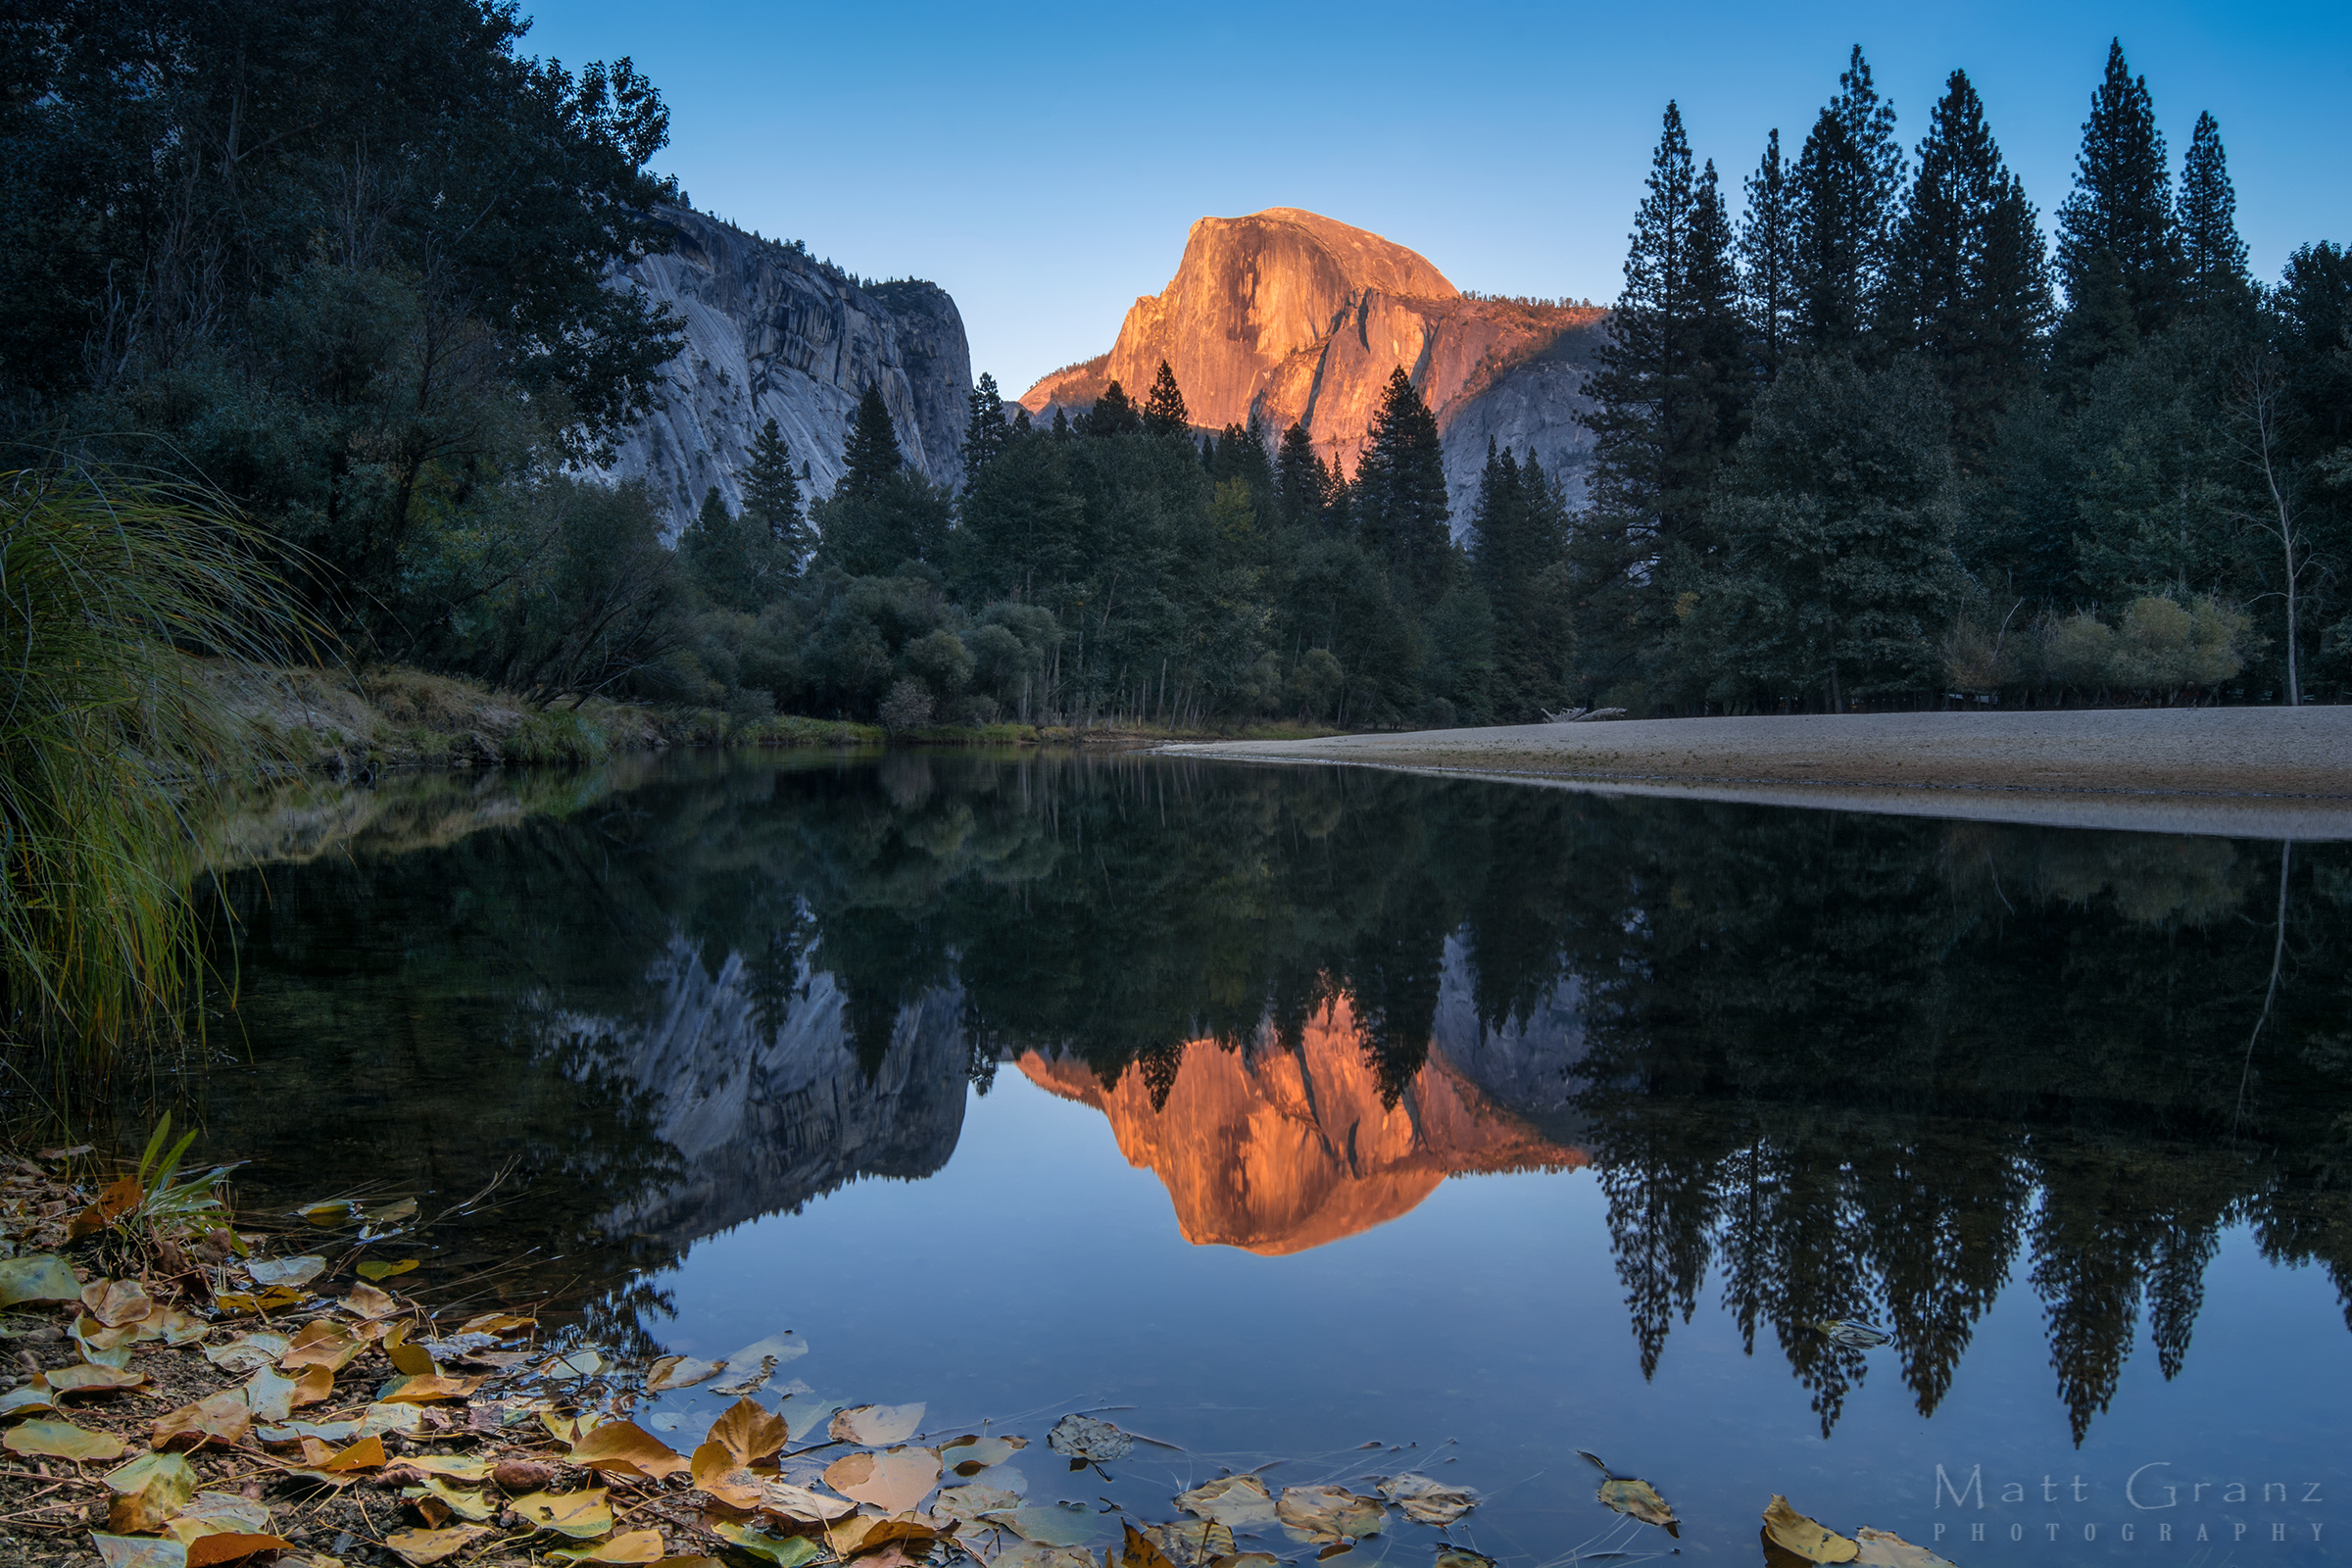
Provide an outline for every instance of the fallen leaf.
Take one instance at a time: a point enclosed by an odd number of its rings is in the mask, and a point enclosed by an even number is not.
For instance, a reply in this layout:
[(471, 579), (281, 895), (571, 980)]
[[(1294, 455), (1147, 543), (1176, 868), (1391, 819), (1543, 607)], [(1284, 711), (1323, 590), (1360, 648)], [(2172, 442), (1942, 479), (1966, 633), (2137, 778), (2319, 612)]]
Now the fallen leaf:
[(177, 1307), (165, 1308), (147, 1321), (147, 1326), (170, 1347), (178, 1348), (200, 1341), (211, 1332), (212, 1324)]
[(306, 1286), (325, 1271), (327, 1261), (322, 1257), (307, 1255), (281, 1259), (253, 1259), (246, 1266), (252, 1280), (266, 1288), (277, 1287), (295, 1289)]
[(626, 1564), (653, 1564), (662, 1560), (664, 1548), (661, 1535), (657, 1531), (645, 1530), (616, 1535), (609, 1541), (589, 1547), (555, 1549), (548, 1554), (554, 1560), (575, 1563)]
[(332, 1472), (346, 1472), (381, 1467), (387, 1463), (388, 1456), (380, 1436), (371, 1435), (354, 1442), (321, 1462), (318, 1468)]
[(1048, 1434), (1048, 1446), (1053, 1451), (1072, 1460), (1074, 1468), (1090, 1463), (1100, 1463), (1122, 1459), (1133, 1450), (1133, 1439), (1113, 1424), (1073, 1412), (1062, 1417)]
[(1201, 1517), (1148, 1527), (1142, 1535), (1177, 1568), (1206, 1568), (1214, 1559), (1236, 1553), (1236, 1541), (1231, 1527)]
[(342, 1304), (345, 1309), (365, 1319), (373, 1320), (385, 1317), (397, 1309), (396, 1298), (370, 1284), (364, 1283), (353, 1287), (346, 1293)]
[(943, 1467), (960, 1476), (971, 1476), (1002, 1462), (1026, 1446), (1026, 1440), (1018, 1437), (983, 1437), (974, 1435), (958, 1438), (941, 1447)]
[[(1007, 1547), (989, 1560), (989, 1568), (1096, 1568), (1096, 1558), (1085, 1546), (1054, 1545), (1024, 1541)], [(1273, 1559), (1268, 1557), (1263, 1568), (1272, 1568)]]
[(786, 1396), (778, 1415), (790, 1425), (793, 1441), (808, 1443), (820, 1432), (826, 1432), (832, 1415), (845, 1407), (842, 1401), (810, 1398), (796, 1395)]
[(985, 1514), (1017, 1508), (1022, 1500), (1017, 1494), (989, 1486), (971, 1485), (944, 1489), (934, 1501), (931, 1511), (937, 1517), (970, 1523), (981, 1523)]
[(306, 1369), (296, 1383), (292, 1403), (297, 1408), (325, 1400), (332, 1395), (334, 1386), (333, 1374), (324, 1366), (313, 1366)]
[(245, 1437), (252, 1424), (252, 1414), (242, 1388), (222, 1391), (158, 1418), (152, 1426), (151, 1446), (156, 1448), (194, 1448), (212, 1445), (233, 1446)]
[(458, 1376), (436, 1373), (396, 1377), (379, 1391), (376, 1402), (413, 1404), (464, 1398), (479, 1389), (484, 1379), (477, 1376)]
[(79, 1301), (81, 1287), (65, 1260), (56, 1254), (40, 1253), (0, 1260), (0, 1308), (27, 1302)]
[(689, 1461), (632, 1421), (610, 1421), (594, 1429), (573, 1446), (569, 1457), (573, 1463), (623, 1476), (656, 1480), (689, 1470)]
[(79, 1292), (79, 1298), (90, 1315), (106, 1327), (115, 1328), (136, 1325), (158, 1308), (141, 1283), (135, 1281), (93, 1281)]
[(257, 1331), (238, 1335), (221, 1345), (205, 1348), (203, 1352), (207, 1359), (230, 1372), (250, 1372), (259, 1368), (275, 1364), (291, 1348), (291, 1342), (288, 1336), (270, 1331)]
[(690, 1473), (693, 1486), (733, 1508), (747, 1510), (757, 1507), (761, 1499), (762, 1479), (738, 1463), (732, 1450), (719, 1442), (706, 1442), (696, 1448), (690, 1459)]
[(68, 1225), (67, 1238), (70, 1243), (110, 1228), (124, 1214), (137, 1206), (144, 1195), (136, 1176), (124, 1176), (103, 1188), (95, 1201), (75, 1215)]
[(321, 1228), (331, 1228), (355, 1217), (359, 1211), (359, 1205), (352, 1200), (340, 1199), (321, 1201), (298, 1210), (300, 1216), (313, 1225)]
[(89, 1431), (65, 1421), (33, 1420), (19, 1424), (0, 1436), (0, 1445), (19, 1454), (62, 1457), (78, 1462), (111, 1460), (120, 1457), (125, 1446), (122, 1439), (113, 1435)]
[(726, 1361), (701, 1360), (679, 1355), (668, 1355), (657, 1359), (648, 1370), (644, 1386), (647, 1393), (654, 1393), (689, 1388), (710, 1380), (725, 1369)]
[(1855, 1532), (1859, 1552), (1853, 1560), (1857, 1568), (1955, 1568), (1952, 1563), (1925, 1548), (1909, 1543), (1891, 1532), (1884, 1532), (1865, 1526)]
[(841, 1410), (832, 1417), (829, 1430), (836, 1441), (878, 1446), (904, 1443), (918, 1431), (925, 1404), (915, 1403), (903, 1405), (863, 1405)]
[(1840, 1347), (1850, 1348), (1871, 1348), (1890, 1344), (1891, 1336), (1884, 1330), (1859, 1320), (1839, 1319), (1810, 1322), (1807, 1326)]
[(761, 1510), (804, 1523), (828, 1523), (854, 1511), (857, 1505), (846, 1498), (824, 1494), (795, 1484), (778, 1481), (763, 1482), (759, 1506)]
[(1178, 1495), (1174, 1502), (1185, 1510), (1239, 1530), (1275, 1524), (1278, 1516), (1273, 1498), (1260, 1479), (1250, 1474), (1218, 1478)]
[(886, 1516), (860, 1515), (848, 1516), (826, 1528), (826, 1539), (838, 1556), (845, 1558), (898, 1542), (926, 1542), (937, 1539), (940, 1532), (936, 1524), (919, 1513), (897, 1512)]
[(591, 1376), (603, 1370), (605, 1363), (602, 1354), (594, 1349), (584, 1348), (551, 1358), (539, 1367), (540, 1374), (553, 1380), (565, 1381)]
[(461, 1325), (461, 1332), (484, 1332), (504, 1337), (514, 1332), (535, 1327), (535, 1318), (506, 1313), (493, 1312), (477, 1315)]
[(1415, 1522), (1439, 1526), (1448, 1525), (1473, 1508), (1477, 1501), (1475, 1494), (1464, 1489), (1447, 1487), (1424, 1474), (1413, 1472), (1389, 1478), (1379, 1483), (1379, 1493)]
[[(1279, 1560), (1274, 1554), (1260, 1551), (1251, 1551), (1214, 1558), (1208, 1568), (1275, 1568)], [(1438, 1568), (1447, 1568), (1446, 1550), (1439, 1553)], [(1494, 1568), (1492, 1559), (1478, 1558), (1489, 1568)]]
[(552, 1531), (576, 1539), (590, 1539), (604, 1535), (613, 1526), (606, 1489), (597, 1488), (569, 1494), (536, 1493), (513, 1499), (509, 1506), (533, 1529)]
[(274, 1534), (247, 1532), (223, 1532), (205, 1536), (186, 1543), (184, 1560), (188, 1568), (213, 1568), (217, 1565), (239, 1561), (258, 1553), (283, 1550), (291, 1546), (291, 1543)]
[(303, 1297), (291, 1288), (281, 1286), (260, 1293), (218, 1293), (214, 1298), (214, 1303), (225, 1313), (258, 1314), (295, 1305)]
[(769, 1536), (741, 1525), (721, 1521), (710, 1525), (713, 1532), (736, 1546), (778, 1568), (798, 1568), (822, 1554), (822, 1548), (810, 1538), (803, 1536), (780, 1538)]
[(300, 1385), (299, 1380), (285, 1376), (271, 1368), (265, 1367), (254, 1374), (242, 1387), (252, 1419), (273, 1423), (285, 1420), (290, 1416)]
[(1632, 1478), (1612, 1477), (1601, 1484), (1596, 1494), (1599, 1501), (1616, 1512), (1664, 1529), (1673, 1537), (1679, 1539), (1679, 1522), (1670, 1505), (1647, 1481)]
[(46, 1412), (57, 1410), (56, 1395), (48, 1387), (45, 1377), (36, 1376), (18, 1388), (0, 1395), (0, 1420), (38, 1411)]
[(437, 1475), (464, 1482), (478, 1483), (490, 1479), (493, 1471), (493, 1460), (477, 1455), (453, 1455), (409, 1453), (402, 1457), (401, 1464), (430, 1475)]
[(152, 1538), (134, 1538), (92, 1531), (91, 1540), (98, 1549), (105, 1568), (186, 1568), (186, 1547), (178, 1542)]
[(176, 1540), (190, 1544), (203, 1537), (226, 1534), (267, 1534), (270, 1524), (270, 1510), (264, 1503), (232, 1494), (203, 1491), (165, 1526), (165, 1532)]
[(992, 1522), (1004, 1525), (1027, 1540), (1041, 1544), (1059, 1546), (1082, 1546), (1102, 1538), (1108, 1528), (1106, 1516), (1097, 1515), (1089, 1507), (1056, 1505), (1030, 1505), (991, 1516)]
[(278, 1357), (277, 1364), (283, 1368), (323, 1367), (330, 1372), (339, 1372), (367, 1348), (366, 1342), (351, 1334), (333, 1320), (321, 1318), (306, 1324), (295, 1333), (286, 1351)]
[(1496, 1568), (1495, 1560), (1472, 1549), (1456, 1545), (1448, 1545), (1439, 1549), (1433, 1568)]
[(940, 1474), (940, 1458), (936, 1450), (918, 1446), (899, 1446), (872, 1453), (855, 1453), (833, 1462), (824, 1472), (825, 1483), (848, 1497), (897, 1514), (916, 1507), (931, 1491)]
[(1784, 1495), (1774, 1494), (1762, 1516), (1764, 1523), (1762, 1535), (1769, 1547), (1775, 1545), (1802, 1561), (1814, 1563), (1841, 1563), (1854, 1561), (1859, 1554), (1859, 1543), (1835, 1533), (1817, 1521), (1796, 1512)]
[(51, 1394), (60, 1396), (78, 1393), (107, 1393), (140, 1387), (148, 1382), (144, 1374), (132, 1370), (104, 1367), (92, 1364), (82, 1364), (50, 1369), (42, 1375), (42, 1381)]
[(109, 1528), (119, 1534), (133, 1535), (160, 1531), (166, 1521), (177, 1514), (197, 1491), (198, 1479), (192, 1466), (181, 1454), (149, 1452), (108, 1473), (104, 1481), (115, 1494), (110, 1503)]
[(707, 1435), (707, 1441), (719, 1443), (729, 1449), (738, 1465), (756, 1464), (778, 1453), (788, 1439), (785, 1420), (748, 1397), (740, 1399), (719, 1416)]
[(444, 1529), (399, 1531), (385, 1538), (383, 1544), (416, 1568), (427, 1568), (453, 1555), (477, 1540), (495, 1533), (482, 1526), (463, 1525)]
[[(1168, 1558), (1159, 1547), (1130, 1525), (1123, 1522), (1124, 1545), (1115, 1562), (1115, 1568), (1174, 1568)], [(1110, 1561), (1106, 1551), (1106, 1562)]]
[(357, 1265), (355, 1270), (364, 1280), (375, 1282), (412, 1271), (420, 1266), (420, 1259), (411, 1258), (392, 1262), (374, 1260), (365, 1261)]
[(724, 1358), (727, 1364), (740, 1367), (753, 1365), (771, 1357), (779, 1363), (807, 1354), (808, 1343), (790, 1330), (764, 1337), (737, 1349)]
[(128, 1366), (132, 1353), (131, 1342), (136, 1332), (135, 1325), (113, 1329), (103, 1327), (92, 1318), (83, 1315), (69, 1327), (69, 1336), (74, 1340), (81, 1358), (89, 1364), (120, 1370)]
[(420, 1486), (403, 1489), (402, 1496), (416, 1502), (429, 1497), (440, 1503), (449, 1515), (470, 1522), (482, 1522), (491, 1519), (499, 1509), (479, 1492), (452, 1486), (441, 1477), (428, 1475)]
[(1288, 1530), (1310, 1541), (1328, 1542), (1358, 1539), (1379, 1533), (1386, 1517), (1380, 1499), (1354, 1494), (1340, 1487), (1320, 1485), (1286, 1488), (1276, 1505), (1277, 1517)]

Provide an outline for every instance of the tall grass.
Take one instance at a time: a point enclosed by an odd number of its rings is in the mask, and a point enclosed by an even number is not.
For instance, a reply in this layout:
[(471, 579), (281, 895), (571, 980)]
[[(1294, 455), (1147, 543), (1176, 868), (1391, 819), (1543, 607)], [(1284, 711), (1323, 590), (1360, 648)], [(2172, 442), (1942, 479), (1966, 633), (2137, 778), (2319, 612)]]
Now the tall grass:
[(300, 639), (301, 625), (253, 530), (217, 499), (185, 487), (63, 467), (0, 470), (0, 1027), (9, 1046), (52, 1053), (59, 1068), (105, 1069), (126, 1044), (177, 1033), (192, 1019), (206, 968), (202, 913), (190, 899), (192, 813), (230, 759), (249, 753), (253, 738), (223, 704), (200, 655), (265, 662)]

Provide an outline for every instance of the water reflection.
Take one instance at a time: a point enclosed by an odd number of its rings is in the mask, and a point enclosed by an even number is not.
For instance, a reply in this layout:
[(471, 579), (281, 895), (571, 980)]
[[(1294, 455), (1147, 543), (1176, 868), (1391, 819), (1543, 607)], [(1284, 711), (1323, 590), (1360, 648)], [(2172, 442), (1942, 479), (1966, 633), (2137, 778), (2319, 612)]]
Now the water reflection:
[(2143, 1325), (2168, 1379), (2188, 1358), (2205, 1270), (2225, 1227), (2246, 1224), (2273, 1262), (2313, 1262), (2352, 1290), (2352, 859), (2341, 848), (2110, 835), (1585, 796), (1372, 773), (1235, 768), (1145, 759), (892, 757), (872, 762), (676, 763), (631, 772), (413, 784), (277, 799), (225, 832), (242, 933), (248, 1048), (188, 1078), (217, 1146), (262, 1155), (248, 1193), (284, 1205), (367, 1184), (461, 1195), (505, 1177), (516, 1200), (432, 1261), (436, 1279), (468, 1292), (565, 1290), (613, 1333), (659, 1320), (636, 1280), (701, 1238), (866, 1177), (933, 1174), (1004, 1064), (1103, 1113), (1127, 1159), (1160, 1176), (1186, 1240), (1286, 1254), (1383, 1223), (1457, 1173), (1595, 1165), (1642, 1371), (1709, 1301), (1790, 1366), (1828, 1433), (1869, 1366), (1808, 1326), (1847, 1315), (1883, 1320), (1919, 1412), (1936, 1409), (1996, 1294), (2020, 1281), (2041, 1300), (2057, 1392), (2079, 1442), (2111, 1397)]

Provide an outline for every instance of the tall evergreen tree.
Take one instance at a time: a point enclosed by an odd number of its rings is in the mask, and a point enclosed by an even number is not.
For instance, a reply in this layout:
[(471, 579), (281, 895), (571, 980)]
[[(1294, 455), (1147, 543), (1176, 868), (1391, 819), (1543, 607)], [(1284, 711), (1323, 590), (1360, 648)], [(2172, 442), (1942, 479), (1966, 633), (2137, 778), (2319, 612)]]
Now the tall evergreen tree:
[(678, 543), (679, 555), (696, 584), (713, 606), (738, 612), (756, 612), (780, 591), (789, 570), (780, 549), (751, 517), (730, 513), (715, 486), (710, 487), (694, 520), (682, 531)]
[(2210, 113), (2199, 114), (2181, 176), (2179, 221), (2183, 267), (2183, 304), (2191, 310), (2245, 308), (2253, 303), (2246, 249), (2235, 225), (2235, 202), (2218, 123)]
[[(2070, 314), (2085, 309), (2107, 315), (2114, 309), (2103, 293), (2118, 287), (2137, 338), (2144, 338), (2167, 323), (2180, 303), (2183, 263), (2175, 220), (2165, 143), (2157, 128), (2145, 78), (2131, 75), (2119, 39), (2112, 41), (2102, 83), (2094, 92), (2078, 163), (2076, 185), (2059, 212), (2058, 267)], [(2076, 350), (2077, 361), (2095, 359), (2096, 351)]]
[(746, 517), (766, 533), (769, 544), (781, 553), (787, 572), (796, 570), (812, 543), (804, 510), (804, 493), (777, 420), (768, 418), (754, 440), (749, 462), (738, 477)]
[(967, 397), (967, 427), (961, 453), (965, 488), (969, 488), (974, 476), (1001, 453), (1010, 439), (1013, 427), (1006, 422), (1004, 400), (991, 372), (983, 372)]
[(1406, 593), (1408, 604), (1427, 607), (1444, 591), (1450, 560), (1449, 510), (1439, 434), (1434, 416), (1401, 366), (1394, 369), (1368, 433), (1368, 444), (1355, 479), (1359, 528), (1369, 549), (1386, 563)]
[(1476, 499), (1471, 541), (1471, 581), (1486, 595), (1494, 620), (1494, 675), (1490, 690), (1495, 715), (1504, 722), (1533, 721), (1543, 710), (1563, 701), (1568, 660), (1561, 554), (1565, 544), (1566, 522), (1564, 502), (1530, 451), (1525, 466), (1492, 440)]
[(1603, 684), (1629, 675), (1642, 645), (1660, 625), (1657, 564), (1666, 554), (1698, 546), (1701, 511), (1713, 470), (1739, 435), (1738, 416), (1747, 384), (1742, 326), (1735, 304), (1729, 226), (1710, 164), (1697, 174), (1677, 105), (1670, 103), (1624, 268), (1624, 283), (1587, 391), (1595, 405), (1582, 419), (1595, 434), (1590, 509), (1577, 526), (1574, 551), (1588, 673)]
[(889, 411), (876, 384), (868, 381), (854, 414), (845, 452), (846, 471), (835, 493), (849, 498), (869, 499), (878, 494), (887, 480), (902, 468), (904, 460)]
[(1797, 338), (1796, 297), (1794, 291), (1794, 195), (1777, 128), (1768, 133), (1767, 146), (1757, 169), (1745, 181), (1746, 212), (1741, 221), (1738, 251), (1741, 276), (1741, 302), (1749, 335), (1750, 352), (1759, 379), (1768, 384), (1794, 351)]
[(1874, 319), (1891, 262), (1903, 165), (1892, 107), (1879, 98), (1860, 46), (1854, 45), (1837, 96), (1823, 110), (1799, 154), (1794, 174), (1793, 274), (1799, 331), (1808, 346), (1840, 351), (1859, 349)]
[(1154, 380), (1141, 416), (1142, 427), (1148, 433), (1161, 435), (1181, 434), (1190, 429), (1189, 415), (1182, 395), (1168, 363), (1163, 359), (1159, 364)]
[(1899, 228), (1883, 319), (1890, 342), (1925, 355), (1941, 380), (1952, 408), (1955, 443), (1965, 463), (1986, 449), (1999, 412), (2032, 383), (2038, 364), (2039, 338), (2052, 317), (2045, 256), (2036, 216), (1985, 124), (1982, 101), (1964, 72), (1954, 71), (1918, 150), (1917, 175)]
[(1295, 526), (1321, 520), (1330, 501), (1331, 475), (1315, 451), (1311, 438), (1301, 423), (1295, 421), (1283, 432), (1275, 462), (1276, 480), (1284, 522)]
[(1104, 437), (1135, 433), (1143, 427), (1133, 402), (1116, 379), (1110, 381), (1085, 417), (1086, 434)]

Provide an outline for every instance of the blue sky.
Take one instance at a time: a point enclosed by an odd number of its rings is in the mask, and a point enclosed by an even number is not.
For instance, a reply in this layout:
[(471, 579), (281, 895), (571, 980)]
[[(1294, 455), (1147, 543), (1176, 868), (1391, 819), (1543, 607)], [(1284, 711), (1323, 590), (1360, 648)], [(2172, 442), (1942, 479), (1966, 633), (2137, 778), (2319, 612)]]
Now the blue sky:
[(678, 174), (698, 206), (872, 276), (924, 276), (944, 284), (959, 303), (979, 369), (1017, 392), (1046, 370), (1107, 349), (1133, 297), (1164, 286), (1193, 219), (1285, 205), (1311, 209), (1413, 246), (1464, 289), (1608, 300), (1617, 289), (1626, 234), (1667, 99), (1679, 99), (1699, 156), (1714, 158), (1734, 196), (1774, 125), (1792, 148), (1834, 88), (1850, 44), (1861, 43), (1912, 147), (1952, 68), (1970, 72), (2005, 152), (2046, 220), (2068, 191), (2082, 123), (2113, 33), (2148, 81), (2176, 165), (2200, 109), (2221, 120), (2256, 272), (2273, 278), (2295, 244), (2352, 238), (2352, 4), (1486, 5), (843, 5), (541, 0), (527, 47), (570, 64), (630, 54), (663, 90), (673, 137), (659, 166)]

